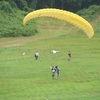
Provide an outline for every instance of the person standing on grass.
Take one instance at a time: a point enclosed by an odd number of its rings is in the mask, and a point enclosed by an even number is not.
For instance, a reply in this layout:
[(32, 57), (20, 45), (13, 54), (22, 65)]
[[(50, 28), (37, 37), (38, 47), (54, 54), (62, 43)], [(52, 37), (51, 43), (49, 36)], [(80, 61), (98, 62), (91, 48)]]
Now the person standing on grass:
[(56, 69), (53, 65), (51, 68), (52, 74), (52, 78), (54, 79)]
[(68, 61), (70, 61), (72, 56), (71, 51), (69, 51), (68, 54)]
[(58, 66), (52, 66), (51, 68), (52, 72), (52, 76), (53, 80), (55, 76), (56, 78), (56, 80), (59, 76), (59, 71)]
[(58, 66), (55, 66), (56, 71), (55, 69), (56, 76), (56, 80), (59, 76), (59, 71)]
[(39, 54), (37, 50), (35, 53), (35, 59), (38, 60)]

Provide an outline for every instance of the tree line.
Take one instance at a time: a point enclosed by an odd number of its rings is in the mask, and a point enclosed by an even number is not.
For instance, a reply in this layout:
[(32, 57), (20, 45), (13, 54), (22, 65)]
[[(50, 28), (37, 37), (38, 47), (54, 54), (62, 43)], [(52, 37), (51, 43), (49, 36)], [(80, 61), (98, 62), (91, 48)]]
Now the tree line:
[(36, 9), (49, 8), (56, 8), (60, 9), (67, 10), (74, 12), (76, 12), (81, 9), (86, 8), (87, 8), (92, 5), (100, 5), (100, 0), (0, 0), (2, 1), (6, 1), (13, 5), (17, 5), (15, 6), (19, 8), (19, 9), (27, 11), (31, 9), (38, 10)]

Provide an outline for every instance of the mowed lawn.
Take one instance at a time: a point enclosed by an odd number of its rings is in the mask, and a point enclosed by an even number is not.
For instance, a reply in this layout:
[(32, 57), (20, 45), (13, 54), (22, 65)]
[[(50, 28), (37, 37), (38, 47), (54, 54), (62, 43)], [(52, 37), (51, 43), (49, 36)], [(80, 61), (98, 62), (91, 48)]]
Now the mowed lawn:
[[(63, 33), (56, 35), (53, 32), (54, 36), (47, 33), (48, 34), (48, 38), (43, 38), (43, 37), (47, 35), (43, 33), (39, 34), (36, 36), (39, 38), (33, 37), (22, 38), (18, 38), (8, 39), (10, 38), (4, 39), (0, 39), (1, 44), (0, 51), (0, 100), (100, 100), (100, 40), (99, 35), (95, 36), (91, 39), (89, 39), (84, 35), (82, 36), (66, 34), (59, 30), (59, 31)], [(50, 66), (53, 65), (58, 65), (60, 72), (59, 78), (57, 79), (52, 79), (51, 75), (51, 71)], [(39, 53), (39, 59), (36, 61), (34, 57), (34, 54), (37, 49)], [(68, 61), (68, 51), (72, 51), (72, 57), (71, 61)], [(59, 51), (59, 53), (53, 54), (50, 51), (54, 49)], [(22, 53), (24, 52), (26, 53), (23, 57)], [(45, 35), (42, 37), (42, 34)]]

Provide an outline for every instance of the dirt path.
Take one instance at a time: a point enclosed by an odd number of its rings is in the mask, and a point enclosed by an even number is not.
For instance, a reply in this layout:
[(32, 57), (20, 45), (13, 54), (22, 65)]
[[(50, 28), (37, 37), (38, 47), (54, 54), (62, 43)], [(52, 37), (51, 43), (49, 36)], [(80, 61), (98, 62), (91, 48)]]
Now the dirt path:
[(9, 47), (22, 45), (29, 42), (35, 41), (37, 40), (33, 37), (18, 37), (14, 38), (1, 38), (0, 41), (0, 47)]
[(0, 38), (0, 47), (7, 47), (18, 46), (31, 42), (33, 42), (44, 39), (53, 38), (58, 36), (61, 34), (57, 34), (51, 35), (53, 34), (49, 35), (51, 34), (48, 35), (47, 33), (41, 33), (39, 34), (35, 35), (37, 36), (26, 37), (22, 37), (8, 38)]

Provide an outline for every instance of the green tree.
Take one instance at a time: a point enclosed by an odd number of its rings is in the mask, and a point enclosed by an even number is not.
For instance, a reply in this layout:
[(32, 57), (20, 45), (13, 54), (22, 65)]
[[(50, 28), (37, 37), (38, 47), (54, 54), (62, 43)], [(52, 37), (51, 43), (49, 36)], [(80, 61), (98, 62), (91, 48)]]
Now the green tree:
[(37, 5), (37, 0), (26, 0), (27, 3), (29, 8), (36, 9)]
[(27, 0), (14, 0), (17, 5), (19, 9), (23, 10), (26, 6), (28, 6), (27, 2), (25, 1)]
[(86, 8), (87, 8), (92, 5), (100, 5), (100, 0), (1, 0), (2, 1), (6, 1), (10, 3), (11, 5), (11, 1), (14, 3), (12, 4), (13, 6), (15, 2), (15, 6), (16, 4), (18, 8), (22, 10), (29, 9), (30, 8), (34, 9), (49, 8), (56, 8), (68, 10), (74, 12), (76, 12), (81, 9)]

